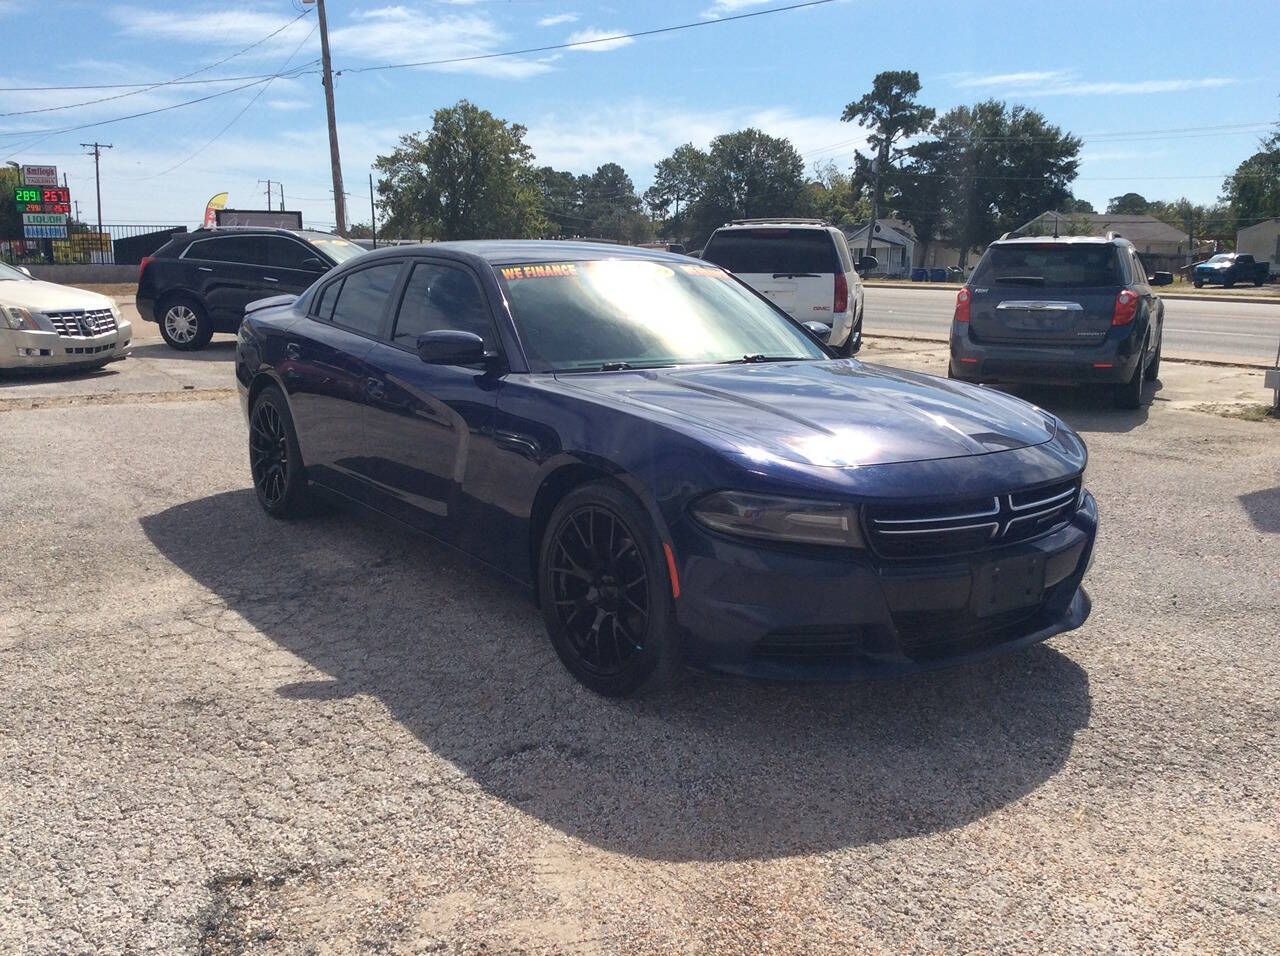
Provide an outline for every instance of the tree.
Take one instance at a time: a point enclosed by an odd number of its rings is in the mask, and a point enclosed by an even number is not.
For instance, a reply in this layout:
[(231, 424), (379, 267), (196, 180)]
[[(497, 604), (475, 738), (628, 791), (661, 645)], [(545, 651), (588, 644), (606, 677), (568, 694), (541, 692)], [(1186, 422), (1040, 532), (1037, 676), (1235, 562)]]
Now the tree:
[(908, 152), (923, 166), (915, 172), (922, 183), (912, 192), (910, 180), (899, 177), (899, 204), (912, 210), (928, 210), (941, 203), (945, 222), (945, 237), (961, 250), (961, 267), (967, 264), (968, 250), (983, 247), (1004, 232), (1020, 226), (1046, 210), (1061, 208), (1071, 195), (1069, 185), (1078, 170), (1081, 140), (1048, 123), (1042, 113), (1017, 104), (1011, 107), (996, 99), (954, 108), (938, 118), (929, 130), (933, 140), (913, 146)]
[(1062, 205), (1062, 211), (1069, 213), (1096, 214), (1096, 209), (1089, 201), (1069, 196)]
[(1129, 192), (1119, 196), (1109, 199), (1106, 213), (1110, 215), (1140, 215), (1147, 214), (1150, 204), (1143, 196), (1135, 192)]
[(833, 160), (813, 164), (813, 177), (806, 183), (814, 215), (838, 226), (850, 226), (869, 217), (869, 202), (858, 194), (854, 187), (852, 177), (837, 166)]
[(920, 261), (924, 262), (930, 246), (950, 230), (953, 212), (950, 208), (952, 178), (947, 164), (952, 158), (946, 144), (937, 140), (927, 140), (908, 149), (910, 161), (890, 177), (891, 194), (889, 207), (897, 217), (911, 224), (920, 247)]
[(868, 144), (875, 161), (859, 152), (854, 155), (859, 184), (866, 182), (871, 186), (871, 218), (875, 219), (883, 202), (884, 175), (888, 174), (896, 157), (893, 152), (894, 144), (900, 140), (914, 136), (928, 129), (936, 115), (936, 111), (915, 101), (921, 87), (918, 73), (914, 71), (884, 71), (875, 76), (871, 91), (847, 105), (840, 118), (845, 122), (856, 122), (860, 127), (869, 128)]
[(696, 244), (706, 239), (715, 228), (730, 219), (784, 215), (805, 215), (811, 211), (810, 198), (805, 185), (803, 160), (788, 139), (771, 136), (757, 129), (751, 128), (719, 136), (712, 140), (697, 198), (689, 210), (690, 233)]
[(581, 196), (577, 176), (570, 172), (556, 170), (548, 165), (536, 170), (544, 215), (550, 220), (549, 233), (553, 235), (570, 236), (582, 234), (586, 225), (581, 215)]
[(377, 157), (374, 164), (382, 176), (378, 189), (386, 216), (385, 231), (389, 234), (447, 239), (539, 236), (549, 227), (542, 213), (538, 176), (532, 165), (533, 153), (524, 142), (525, 127), (507, 122), (463, 99), (452, 107), (436, 110), (430, 133), (406, 134), (392, 154)]
[(22, 185), (21, 171), (10, 167), (0, 167), (0, 240), (12, 240), (21, 239), (24, 234), (22, 216), (13, 200), (14, 188)]
[(665, 235), (683, 235), (688, 208), (699, 196), (705, 182), (708, 155), (689, 142), (676, 148), (672, 155), (660, 161), (656, 166), (653, 186), (646, 196), (651, 208), (673, 209), (673, 214), (666, 224)]
[(1280, 216), (1280, 128), (1261, 142), (1261, 149), (1240, 164), (1232, 175), (1224, 181), (1222, 198), (1229, 206), (1237, 228), (1245, 227), (1267, 219)]
[(370, 223), (356, 223), (348, 226), (346, 238), (353, 239), (371, 239), (373, 236), (373, 231)]

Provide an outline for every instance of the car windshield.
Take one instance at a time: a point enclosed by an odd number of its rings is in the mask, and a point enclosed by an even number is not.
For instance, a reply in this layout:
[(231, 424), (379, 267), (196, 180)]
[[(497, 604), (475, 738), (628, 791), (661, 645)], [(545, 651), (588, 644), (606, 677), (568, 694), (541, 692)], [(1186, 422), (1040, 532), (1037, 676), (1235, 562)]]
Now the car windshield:
[(0, 281), (30, 281), (31, 277), (22, 272), (18, 269), (4, 263), (0, 263)]
[(809, 229), (775, 229), (726, 230), (716, 233), (706, 247), (702, 257), (737, 274), (833, 274), (836, 270), (835, 244), (825, 230)]
[(588, 371), (726, 362), (823, 359), (828, 356), (800, 329), (722, 270), (701, 264), (608, 259), (551, 263), (514, 263), (497, 269), (518, 330), (531, 361), (551, 371)]
[(314, 246), (322, 251), (337, 263), (341, 263), (365, 251), (362, 247), (343, 238), (337, 237), (308, 237), (308, 241)]
[(1021, 285), (1074, 288), (1113, 286), (1122, 284), (1117, 256), (1112, 244), (1093, 244), (1015, 245), (994, 246), (989, 249), (975, 271), (970, 284), (974, 286), (1001, 285)]
[(1208, 261), (1212, 263), (1215, 262), (1230, 262), (1233, 257), (1228, 254), (1218, 254), (1211, 257)]

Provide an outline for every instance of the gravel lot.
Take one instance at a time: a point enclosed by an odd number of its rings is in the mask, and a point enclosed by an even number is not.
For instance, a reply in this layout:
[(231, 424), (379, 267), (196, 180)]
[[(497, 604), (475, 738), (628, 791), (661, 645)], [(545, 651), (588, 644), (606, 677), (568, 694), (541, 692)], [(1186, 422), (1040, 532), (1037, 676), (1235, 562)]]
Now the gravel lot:
[[(1084, 628), (1014, 657), (910, 680), (820, 687), (765, 686), (695, 679), (674, 696), (642, 702), (606, 702), (577, 687), (556, 661), (531, 602), (465, 560), (389, 526), (337, 512), (286, 525), (261, 515), (248, 485), (245, 425), (213, 373), (179, 402), (117, 387), (88, 402), (61, 385), (42, 408), (14, 400), (26, 385), (0, 391), (0, 659), (7, 699), (0, 713), (0, 950), (8, 952), (499, 952), (540, 953), (1111, 950), (1276, 952), (1280, 947), (1280, 438), (1276, 423), (1234, 421), (1162, 404), (1124, 414), (1086, 396), (1029, 395), (1079, 427), (1092, 448), (1089, 478), (1105, 522), (1088, 584), (1095, 612)], [(936, 356), (877, 349), (888, 360), (930, 368)]]

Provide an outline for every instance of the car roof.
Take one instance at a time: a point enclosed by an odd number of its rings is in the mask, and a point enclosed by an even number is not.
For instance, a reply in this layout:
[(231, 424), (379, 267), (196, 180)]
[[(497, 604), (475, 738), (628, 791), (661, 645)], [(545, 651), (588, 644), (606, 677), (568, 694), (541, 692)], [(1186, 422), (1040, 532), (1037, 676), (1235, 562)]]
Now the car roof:
[(1038, 245), (1051, 244), (1073, 245), (1096, 244), (1106, 244), (1118, 246), (1133, 246), (1131, 241), (1119, 236), (1108, 238), (1096, 236), (1019, 236), (999, 239), (991, 243), (992, 246), (1021, 245), (1033, 244)]
[(688, 257), (659, 250), (622, 245), (562, 240), (529, 240), (496, 239), (451, 241), (408, 246), (392, 246), (371, 251), (359, 257), (360, 263), (366, 264), (376, 257), (408, 256), (444, 256), (449, 258), (478, 259), (493, 265), (536, 262), (552, 262), (627, 259), (689, 262)]
[(717, 228), (716, 232), (728, 231), (751, 230), (762, 228), (784, 228), (798, 230), (828, 231), (837, 228), (825, 221), (813, 219), (779, 217), (732, 221)]
[(335, 234), (314, 230), (298, 230), (281, 227), (259, 226), (225, 226), (209, 229), (199, 228), (186, 233), (175, 234), (174, 238), (180, 240), (189, 240), (213, 238), (223, 235), (287, 235), (305, 239), (329, 239), (342, 238)]

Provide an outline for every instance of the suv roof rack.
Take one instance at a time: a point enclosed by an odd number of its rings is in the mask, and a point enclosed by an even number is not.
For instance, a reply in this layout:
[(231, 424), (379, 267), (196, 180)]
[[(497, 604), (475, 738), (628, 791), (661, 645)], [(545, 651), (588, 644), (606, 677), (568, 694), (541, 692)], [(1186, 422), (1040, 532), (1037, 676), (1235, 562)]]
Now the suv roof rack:
[(825, 219), (778, 216), (775, 217), (732, 219), (727, 225), (746, 225), (768, 223), (783, 223), (817, 225), (829, 225)]
[(1120, 232), (1111, 230), (1113, 231), (1107, 231), (1105, 235), (1106, 240), (1110, 241), (1112, 240), (1124, 238)]

